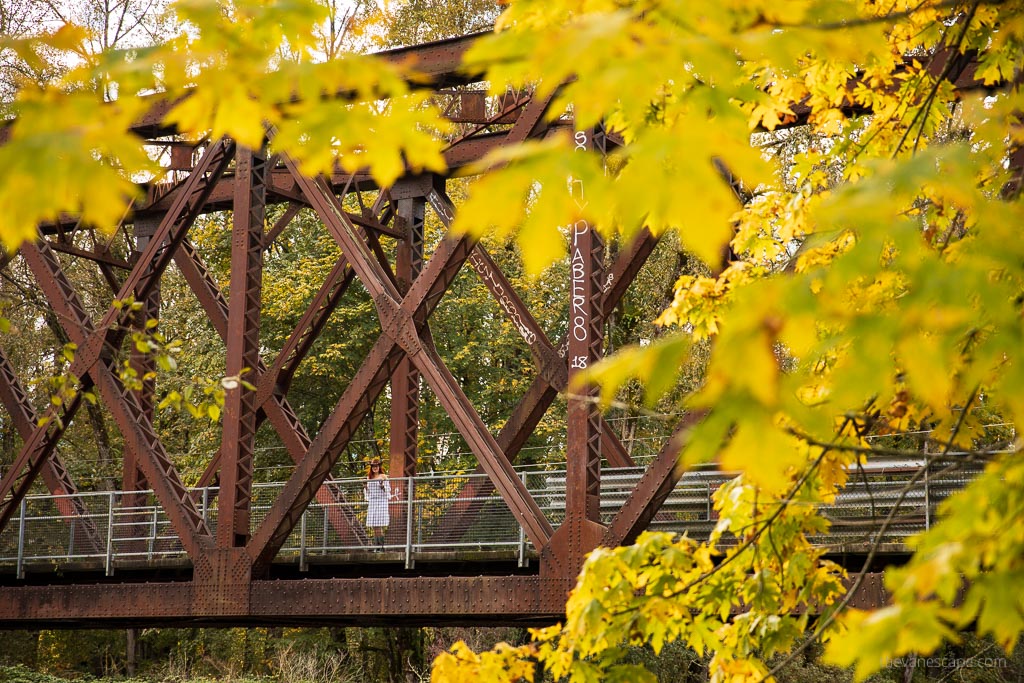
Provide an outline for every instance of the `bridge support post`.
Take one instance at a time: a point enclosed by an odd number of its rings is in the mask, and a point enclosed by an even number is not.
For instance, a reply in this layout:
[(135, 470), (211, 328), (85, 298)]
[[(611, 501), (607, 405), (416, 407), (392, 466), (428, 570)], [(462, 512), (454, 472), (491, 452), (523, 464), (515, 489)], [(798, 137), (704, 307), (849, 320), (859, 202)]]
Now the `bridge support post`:
[(261, 301), (263, 236), (265, 216), (267, 160), (265, 152), (240, 148), (237, 153), (231, 264), (231, 293), (229, 301), (224, 415), (221, 451), (222, 455), (220, 501), (216, 544), (221, 548), (244, 547), (250, 535), (250, 518), (255, 434), (257, 427), (256, 392), (249, 381), (255, 376), (242, 377), (243, 372), (254, 373), (260, 364), (259, 331)]
[[(142, 411), (153, 421), (154, 417), (154, 409), (155, 381), (146, 375), (155, 370), (155, 364), (149, 355), (139, 351), (137, 345), (131, 344), (131, 368), (136, 374), (136, 379), (141, 382), (141, 388), (135, 392)], [(122, 490), (128, 492), (142, 491), (148, 488), (148, 483), (139, 465), (139, 455), (131, 449), (126, 449), (122, 460)], [(135, 303), (141, 306), (132, 319), (132, 333), (146, 333), (147, 320), (156, 319), (159, 314), (160, 300), (159, 282), (140, 300)], [(152, 217), (137, 217), (134, 223), (136, 251), (140, 253), (144, 251), (153, 235), (159, 227), (159, 220)], [(139, 507), (144, 504), (143, 495), (127, 495), (122, 498), (121, 503), (124, 507)]]
[[(569, 228), (570, 275), (571, 279), (567, 355), (569, 378), (568, 387), (566, 501), (566, 519), (552, 538), (549, 552), (543, 555), (542, 572), (552, 571), (561, 576), (574, 576), (581, 568), (585, 554), (597, 546), (604, 533), (600, 518), (600, 484), (603, 423), (596, 400), (596, 387), (579, 385), (575, 378), (601, 357), (603, 341), (602, 285), (604, 243), (588, 220), (582, 215)], [(587, 203), (581, 181), (569, 178), (569, 191), (581, 214)], [(593, 131), (583, 130), (575, 132), (576, 150), (585, 153), (593, 149)]]
[(250, 613), (250, 598), (252, 583), (252, 561), (245, 548), (223, 547), (210, 548), (203, 554), (199, 556), (194, 566), (191, 613), (196, 616), (205, 617), (241, 617)]
[[(410, 482), (417, 470), (418, 438), (418, 418), (420, 373), (407, 355), (399, 363), (391, 378), (390, 472), (394, 494), (397, 500), (411, 501), (412, 490), (404, 482)], [(411, 284), (421, 272), (424, 258), (424, 232), (426, 197), (433, 181), (433, 176), (424, 176), (407, 181), (400, 181), (389, 191), (397, 213), (396, 227), (404, 231), (405, 237), (397, 243), (395, 270), (398, 291), (403, 296), (407, 295)], [(394, 506), (395, 518), (392, 522), (399, 528), (405, 528), (406, 506)]]

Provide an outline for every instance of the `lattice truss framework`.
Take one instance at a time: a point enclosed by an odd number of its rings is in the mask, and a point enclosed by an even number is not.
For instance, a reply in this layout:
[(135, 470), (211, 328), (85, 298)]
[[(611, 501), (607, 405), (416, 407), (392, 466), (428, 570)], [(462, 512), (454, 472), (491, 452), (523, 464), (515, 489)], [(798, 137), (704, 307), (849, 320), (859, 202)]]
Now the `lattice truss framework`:
[[(629, 454), (589, 401), (570, 401), (566, 521), (555, 531), (511, 464), (558, 394), (568, 389), (569, 355), (595, 360), (601, 353), (602, 312), (614, 309), (657, 243), (643, 232), (608, 264), (600, 263), (603, 246), (591, 230), (582, 239), (579, 313), (586, 317), (588, 342), (551, 341), (486, 249), (473, 236), (446, 236), (429, 255), (424, 253), (423, 229), (427, 204), (447, 229), (456, 213), (441, 176), (410, 176), (381, 191), (376, 205), (354, 215), (343, 208), (345, 193), (372, 188), (370, 179), (360, 174), (313, 178), (302, 177), (293, 161), (219, 140), (206, 144), (194, 165), (174, 155), (182, 176), (178, 182), (155, 187), (132, 215), (137, 258), (126, 264), (100, 248), (88, 252), (65, 241), (63, 228), (47, 229), (19, 251), (67, 336), (78, 348), (69, 372), (99, 394), (124, 439), (123, 489), (151, 488), (192, 562), (192, 581), (171, 586), (124, 584), (86, 600), (70, 598), (54, 586), (0, 587), (0, 619), (46, 619), (48, 602), (58, 594), (78, 605), (62, 616), (71, 620), (219, 617), (236, 620), (290, 614), (305, 604), (310, 613), (337, 610), (383, 618), (409, 597), (390, 590), (387, 582), (416, 581), (417, 610), (441, 619), (498, 613), (544, 619), (557, 615), (585, 553), (600, 543), (615, 545), (634, 538), (680, 475), (668, 442), (609, 527), (600, 523), (596, 501), (602, 455), (613, 466), (633, 465)], [(481, 510), (481, 498), (497, 490), (541, 558), (538, 577), (359, 579), (367, 600), (314, 608), (293, 594), (265, 590), (272, 561), (310, 502), (337, 503), (340, 495), (324, 485), (333, 465), (384, 389), (391, 385), (391, 471), (396, 477), (415, 474), (420, 381), (426, 382), (477, 458), (483, 478), (461, 490), (433, 540), (458, 536)], [(159, 313), (159, 281), (173, 260), (226, 347), (226, 377), (250, 368), (251, 390), (242, 384), (226, 389), (221, 447), (198, 482), (203, 486), (220, 481), (218, 531), (212, 533), (153, 427), (155, 391), (150, 380), (139, 391), (126, 388), (114, 361), (128, 334)], [(463, 266), (469, 263), (529, 346), (538, 374), (498, 433), (492, 435), (437, 351), (428, 328), (430, 316)], [(269, 368), (259, 357), (260, 307), (264, 251), (304, 206), (312, 209), (343, 253)], [(316, 435), (307, 433), (289, 404), (287, 392), (296, 371), (355, 279), (370, 293), (382, 331)], [(25, 443), (0, 482), (0, 528), (9, 523), (39, 474), (54, 495), (78, 492), (56, 448), (83, 403), (80, 395), (37, 416), (8, 358), (0, 350), (0, 398)], [(572, 123), (545, 119), (551, 98), (535, 99), (529, 92), (508, 94), (495, 112), (486, 113), (480, 92), (455, 94), (452, 119), (471, 125), (445, 152), (453, 170), (497, 147), (547, 135)], [(255, 434), (269, 420), (296, 466), (264, 518), (250, 535)], [(233, 210), (229, 298), (224, 296), (187, 234), (200, 214), (227, 208)], [(113, 303), (98, 322), (93, 321), (56, 255), (59, 251), (94, 261), (114, 292), (113, 301), (141, 301), (138, 311)], [(413, 49), (442, 93), (463, 82), (455, 68), (469, 41), (463, 39)], [(365, 532), (346, 506), (332, 506), (331, 526), (347, 541), (365, 540)], [(265, 229), (266, 206), (288, 201), (283, 217)], [(83, 521), (86, 511), (70, 496), (60, 513)], [(131, 366), (142, 376), (152, 369), (152, 359), (133, 353)], [(143, 120), (136, 132), (154, 139), (169, 132)], [(97, 549), (104, 542), (94, 523), (80, 527)], [(393, 259), (382, 248), (381, 234), (398, 240)]]
[[(191, 579), (82, 585), (0, 585), (0, 624), (23, 626), (36, 624), (344, 622), (353, 623), (486, 623), (514, 619), (541, 622), (558, 618), (585, 553), (599, 544), (614, 546), (630, 541), (645, 527), (683, 474), (675, 458), (686, 420), (675, 429), (608, 525), (601, 523), (597, 501), (602, 459), (617, 468), (634, 462), (587, 398), (568, 400), (565, 521), (555, 530), (511, 465), (559, 393), (565, 393), (572, 370), (601, 356), (603, 315), (615, 308), (655, 247), (657, 239), (643, 231), (605, 264), (601, 242), (591, 230), (571, 237), (573, 312), (582, 316), (581, 333), (552, 342), (494, 260), (472, 236), (447, 236), (427, 255), (422, 232), (427, 205), (448, 228), (456, 212), (441, 176), (410, 176), (381, 191), (377, 203), (354, 215), (342, 207), (347, 192), (378, 189), (363, 173), (306, 179), (292, 161), (222, 140), (207, 143), (195, 164), (188, 148), (172, 148), (172, 168), (180, 169), (181, 180), (153, 188), (133, 216), (137, 253), (130, 264), (99, 247), (89, 252), (62, 240), (60, 225), (19, 250), (68, 338), (79, 347), (69, 371), (100, 396), (124, 439), (123, 489), (151, 488), (192, 562)], [(271, 576), (271, 562), (313, 499), (325, 505), (345, 501), (325, 483), (335, 462), (386, 387), (391, 386), (391, 472), (397, 477), (415, 474), (420, 381), (428, 385), (478, 460), (477, 477), (461, 490), (430, 540), (443, 543), (458, 538), (482, 509), (481, 500), (496, 490), (541, 558), (536, 576), (378, 576), (372, 566), (355, 578), (281, 580)], [(250, 367), (251, 390), (241, 385), (226, 390), (222, 446), (202, 475), (200, 487), (220, 479), (218, 532), (212, 533), (153, 427), (154, 386), (147, 381), (139, 391), (126, 388), (113, 361), (129, 334), (158, 313), (160, 278), (173, 261), (226, 347), (226, 376)], [(429, 328), (430, 317), (462, 267), (470, 265), (530, 348), (537, 374), (497, 434), (491, 433), (436, 350)], [(471, 37), (384, 53), (383, 59), (413, 60), (453, 104), (448, 115), (468, 128), (444, 153), (454, 171), (501, 146), (544, 136), (573, 124), (544, 117), (551, 100), (511, 92), (489, 114), (482, 93), (455, 89), (474, 80), (457, 70)], [(259, 358), (260, 307), (264, 251), (305, 207), (311, 208), (343, 253), (269, 367)], [(370, 293), (382, 332), (315, 435), (306, 432), (287, 400), (292, 378), (355, 279)], [(37, 476), (54, 495), (76, 494), (77, 489), (56, 448), (82, 404), (81, 394), (37, 416), (9, 359), (0, 348), (0, 400), (25, 444), (0, 481), (0, 531), (11, 521)], [(295, 464), (291, 477), (251, 534), (254, 435), (268, 420)], [(230, 300), (224, 296), (187, 234), (199, 214), (233, 209)], [(118, 299), (141, 302), (139, 311), (113, 305), (94, 323), (57, 257), (57, 251), (94, 261)], [(98, 551), (105, 541), (74, 495), (61, 499), (60, 510)], [(329, 523), (345, 542), (366, 542), (366, 533), (346, 505), (332, 505)], [(173, 132), (160, 127), (161, 112), (155, 112), (137, 125), (136, 133), (157, 142)], [(881, 601), (881, 583), (875, 576), (866, 583), (864, 605)], [(289, 203), (280, 219), (265, 227), (267, 203)], [(131, 366), (143, 377), (152, 367), (151, 360), (135, 353)], [(609, 143), (600, 131), (584, 131), (589, 147)], [(960, 68), (951, 77), (960, 88), (971, 80), (970, 72)], [(381, 235), (397, 240), (394, 255), (385, 252)]]

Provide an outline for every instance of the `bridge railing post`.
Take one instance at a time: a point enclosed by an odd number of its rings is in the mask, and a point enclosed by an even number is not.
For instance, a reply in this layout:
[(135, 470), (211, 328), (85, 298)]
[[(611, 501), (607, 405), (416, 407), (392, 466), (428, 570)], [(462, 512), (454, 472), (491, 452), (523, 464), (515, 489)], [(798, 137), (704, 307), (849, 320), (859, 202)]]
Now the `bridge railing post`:
[(414, 565), (412, 553), (413, 546), (414, 508), (414, 504), (415, 482), (413, 476), (406, 479), (405, 487), (406, 497), (406, 528), (405, 551), (405, 565), (406, 569), (412, 569)]
[(155, 505), (153, 511), (151, 518), (150, 525), (150, 532), (148, 542), (148, 559), (152, 560), (155, 549), (156, 541), (158, 530), (158, 520), (159, 508)]
[(75, 535), (77, 524), (77, 519), (72, 518), (69, 525), (69, 538), (67, 556), (69, 560), (73, 557), (75, 545)]
[(710, 481), (705, 481), (706, 489), (706, 515), (705, 519), (710, 521), (712, 517), (712, 500), (711, 496), (712, 494), (711, 490)]
[(924, 496), (925, 518), (925, 526), (926, 530), (930, 530), (931, 514), (930, 485), (929, 486), (930, 474), (930, 463), (926, 458), (924, 466), (925, 467), (924, 480)]
[(329, 529), (329, 505), (322, 505), (323, 512), (322, 531), (321, 555), (326, 555), (327, 553)]
[(24, 579), (25, 575), (24, 568), (25, 539), (26, 535), (26, 517), (27, 509), (26, 500), (23, 496), (20, 505), (19, 530), (18, 541), (17, 558), (16, 575), (18, 579)]
[(306, 538), (307, 530), (307, 519), (308, 507), (303, 513), (300, 519), (300, 536), (299, 559), (299, 568), (300, 572), (304, 572), (308, 571), (307, 554), (306, 556), (307, 544)]
[[(528, 563), (526, 556), (525, 530), (522, 524), (518, 524), (518, 566), (521, 568), (526, 567)], [(520, 473), (520, 477), (523, 483), (524, 488), (527, 488), (527, 474), (525, 471)]]
[(106, 576), (113, 576), (113, 570), (114, 538), (113, 540), (114, 528), (115, 492), (111, 491), (108, 495), (107, 543), (106, 547), (105, 570)]

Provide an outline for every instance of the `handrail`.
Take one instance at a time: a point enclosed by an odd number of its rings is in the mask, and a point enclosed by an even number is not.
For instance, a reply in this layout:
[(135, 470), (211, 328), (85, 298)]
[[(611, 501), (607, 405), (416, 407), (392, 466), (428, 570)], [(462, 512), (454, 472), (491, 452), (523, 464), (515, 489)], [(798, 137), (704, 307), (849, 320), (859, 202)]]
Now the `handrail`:
[[(483, 475), (461, 474), (428, 474), (393, 479), (396, 498), (386, 504), (392, 520), (380, 551), (356, 541), (341, 539), (328, 520), (343, 507), (349, 516), (365, 523), (369, 504), (364, 497), (364, 478), (330, 479), (324, 484), (343, 494), (333, 503), (312, 502), (274, 561), (297, 564), (301, 572), (316, 563), (401, 562), (410, 569), (419, 561), (501, 558), (525, 566), (534, 556), (519, 525), (496, 492), (476, 499), (484, 509), (453, 542), (431, 542), (448, 506), (467, 501), (458, 495), (466, 483)], [(161, 507), (141, 504), (152, 491), (113, 491), (74, 494), (88, 521), (103, 533), (105, 545), (100, 551), (75, 536), (76, 522), (61, 515), (56, 501), (73, 496), (35, 495), (24, 497), (17, 521), (0, 533), (0, 573), (11, 572), (22, 578), (26, 571), (59, 571), (64, 567), (113, 573), (119, 568), (141, 568), (166, 564), (188, 564), (188, 558)], [(882, 541), (900, 544), (909, 535), (931, 526), (937, 504), (968, 482), (981, 468), (941, 476), (933, 472), (900, 495), (924, 460), (891, 460), (869, 463), (823, 512), (834, 524), (831, 534), (816, 540), (830, 544)], [(705, 538), (717, 522), (709, 500), (716, 489), (733, 475), (709, 469), (685, 473), (650, 524), (651, 528), (688, 534), (692, 538)], [(519, 476), (553, 527), (561, 523), (565, 513), (565, 470), (519, 471)], [(602, 471), (600, 512), (608, 523), (641, 477), (642, 468), (621, 468)], [(284, 482), (254, 483), (251, 516), (254, 530), (266, 514)], [(212, 530), (217, 523), (216, 487), (191, 490)], [(900, 510), (883, 539), (877, 539), (879, 525), (899, 500)]]

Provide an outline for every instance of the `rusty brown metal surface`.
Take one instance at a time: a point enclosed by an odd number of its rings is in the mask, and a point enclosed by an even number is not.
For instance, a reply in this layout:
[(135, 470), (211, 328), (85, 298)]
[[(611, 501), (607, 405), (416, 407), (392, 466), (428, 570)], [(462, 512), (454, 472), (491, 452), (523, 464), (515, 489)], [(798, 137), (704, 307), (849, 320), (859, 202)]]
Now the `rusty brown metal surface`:
[[(122, 303), (130, 297), (145, 299), (156, 288), (173, 252), (203, 208), (209, 194), (233, 156), (234, 146), (222, 141), (211, 145), (185, 184), (189, 191), (182, 194), (162, 221), (120, 290), (114, 302), (98, 325), (93, 325), (55, 255), (46, 242), (26, 243), (21, 251), (56, 313), (67, 335), (78, 347), (68, 374), (79, 379), (89, 377), (82, 389), (97, 386), (125, 439), (125, 445), (141, 458), (140, 464), (190, 556), (196, 557), (210, 533), (181, 482), (146, 414), (133, 392), (126, 389), (113, 366), (116, 348), (124, 338), (133, 310)], [(23, 446), (15, 463), (0, 482), (0, 529), (8, 522), (15, 506), (25, 494), (80, 405), (82, 396), (79, 390), (71, 401), (49, 407), (32, 435)]]
[(677, 425), (676, 429), (647, 468), (607, 528), (601, 542), (603, 546), (612, 547), (632, 543), (638, 535), (652, 519), (661, 505), (685, 472), (680, 455), (685, 442), (686, 431), (703, 418), (703, 413), (695, 412), (686, 415)]
[(404, 298), (357, 233), (325, 181), (304, 178), (296, 172), (295, 177), (320, 217), (345, 252), (358, 276), (373, 298), (384, 332), (352, 380), (311, 445), (309, 454), (297, 468), (255, 535), (250, 551), (259, 569), (265, 568), (298, 520), (315, 487), (322, 483), (340, 452), (372, 405), (405, 354), (411, 358), (495, 482), (496, 487), (537, 548), (543, 547), (553, 531), (541, 511), (507, 461), (457, 383), (434, 352), (426, 328), (426, 320), (468, 257), (474, 243), (470, 237), (443, 240)]
[[(418, 370), (407, 356), (400, 361), (391, 381), (390, 476), (405, 478), (414, 476), (417, 468), (418, 428), (420, 394), (419, 389), (420, 376)], [(405, 237), (398, 242), (395, 267), (398, 291), (403, 295), (407, 294), (410, 286), (422, 270), (424, 257), (424, 229), (426, 200), (422, 195), (397, 199), (396, 218), (403, 224)], [(398, 498), (404, 499), (400, 483), (395, 491)], [(402, 527), (404, 518), (400, 514), (395, 524)]]
[(101, 251), (92, 251), (84, 249), (52, 239), (49, 243), (51, 248), (56, 251), (78, 257), (87, 259), (103, 265), (124, 270), (130, 270), (133, 266), (128, 262)]
[[(305, 456), (310, 444), (310, 438), (284, 395), (291, 375), (314, 341), (351, 280), (351, 271), (343, 258), (337, 264), (297, 327), (280, 353), (272, 369), (268, 371), (260, 359), (257, 365), (257, 428), (263, 419), (269, 419), (293, 461), (300, 462)], [(186, 240), (179, 248), (174, 260), (219, 335), (226, 340), (228, 333), (228, 304), (193, 245)], [(365, 534), (348, 507), (343, 505), (335, 505), (330, 508), (329, 522), (345, 541), (361, 539), (365, 540)], [(197, 486), (209, 486), (216, 480), (220, 467), (220, 455), (218, 451), (201, 476)], [(325, 486), (317, 490), (316, 499), (323, 504), (328, 505), (346, 502), (340, 493)], [(275, 381), (274, 369), (281, 367), (276, 377), (283, 378)]]
[[(252, 581), (214, 595), (209, 592), (216, 584), (202, 585), (194, 582), (105, 584), (52, 586), (0, 587), (0, 628), (25, 628), (38, 623), (58, 627), (124, 624), (147, 625), (191, 624), (246, 625), (282, 623), (350, 624), (355, 625), (383, 624), (398, 625), (450, 623), (487, 624), (495, 622), (550, 623), (560, 618), (572, 581), (562, 578), (547, 579), (535, 576), (481, 576), (477, 577), (419, 577), (304, 579), (289, 581)], [(220, 597), (220, 603), (209, 598)]]
[[(597, 403), (597, 387), (580, 383), (580, 376), (603, 356), (603, 264), (604, 242), (587, 220), (580, 218), (569, 226), (569, 278), (568, 339), (566, 349), (568, 372), (566, 443), (567, 451), (566, 478), (566, 519), (553, 537), (550, 550), (542, 556), (548, 571), (574, 576), (582, 565), (585, 554), (597, 546), (604, 532), (600, 517), (601, 439), (604, 426)], [(587, 204), (586, 190), (581, 181), (569, 178), (568, 191), (573, 202), (581, 208)], [(574, 134), (576, 153), (594, 150), (593, 131), (581, 130)]]
[(258, 407), (253, 374), (260, 361), (259, 323), (261, 310), (267, 163), (266, 152), (239, 147), (235, 167), (235, 189), (231, 251), (231, 296), (228, 306), (228, 333), (226, 341), (226, 371), (221, 457), (220, 496), (217, 533), (217, 548), (243, 548), (249, 537), (257, 412)]
[[(382, 578), (351, 578), (254, 581), (244, 583), (244, 590), (220, 591), (221, 603), (211, 602), (206, 587), (190, 582), (88, 584), (84, 585), (0, 587), (0, 629), (120, 626), (317, 624), (356, 625), (440, 625), (549, 624), (563, 618), (565, 600), (575, 581), (561, 577), (520, 576), (394, 577)], [(885, 606), (889, 599), (881, 573), (867, 573), (849, 604), (861, 609)]]
[[(117, 373), (112, 356), (100, 355), (97, 351), (95, 364), (86, 366), (125, 440), (125, 447), (139, 456), (138, 463), (168, 515), (187, 552), (194, 557), (198, 555), (204, 542), (209, 540), (209, 530), (185, 489), (135, 393), (122, 383)], [(81, 304), (52, 253), (41, 243), (23, 247), (22, 252), (45, 291), (52, 289), (64, 292), (65, 301), (54, 301), (51, 290), (51, 301), (61, 315), (61, 322), (69, 338), (79, 345), (79, 349), (88, 348), (89, 340), (102, 336), (102, 330), (96, 331), (87, 317), (75, 318), (75, 311), (82, 311)], [(23, 448), (22, 453), (38, 448), (41, 457), (48, 457), (47, 442), (38, 443), (34, 435)], [(63, 419), (66, 424), (74, 417), (70, 407)], [(72, 373), (80, 358), (80, 354), (72, 365)], [(45, 433), (47, 424), (35, 431)], [(80, 403), (81, 393), (77, 393), (75, 402)]]

